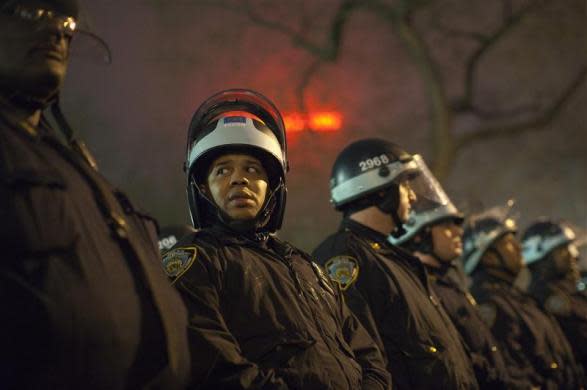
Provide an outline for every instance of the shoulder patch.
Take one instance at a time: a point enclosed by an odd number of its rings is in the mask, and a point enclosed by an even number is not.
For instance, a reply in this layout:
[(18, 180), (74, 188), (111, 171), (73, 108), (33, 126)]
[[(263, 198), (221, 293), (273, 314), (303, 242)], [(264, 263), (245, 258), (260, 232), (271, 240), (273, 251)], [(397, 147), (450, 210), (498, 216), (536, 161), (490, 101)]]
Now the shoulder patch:
[(553, 294), (548, 297), (545, 302), (544, 307), (548, 312), (558, 316), (566, 316), (570, 314), (571, 310), (571, 303), (569, 297), (562, 294)]
[(359, 267), (358, 262), (355, 258), (348, 256), (337, 256), (328, 260), (325, 264), (326, 271), (331, 279), (339, 284), (342, 290), (344, 291), (349, 288), (358, 277), (359, 273)]
[(168, 277), (173, 278), (177, 278), (187, 271), (194, 261), (197, 254), (197, 247), (180, 247), (167, 252), (163, 256), (163, 267)]
[(484, 303), (486, 304), (481, 304), (477, 306), (479, 310), (479, 313), (484, 322), (491, 328), (495, 323), (497, 316), (497, 310), (494, 304), (490, 303)]

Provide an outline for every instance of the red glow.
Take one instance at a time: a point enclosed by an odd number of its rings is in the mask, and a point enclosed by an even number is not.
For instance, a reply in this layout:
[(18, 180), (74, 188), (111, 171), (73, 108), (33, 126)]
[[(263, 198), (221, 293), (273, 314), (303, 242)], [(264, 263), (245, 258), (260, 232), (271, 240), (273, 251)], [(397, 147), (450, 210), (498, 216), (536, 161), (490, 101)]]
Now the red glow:
[(299, 113), (291, 113), (286, 115), (283, 117), (287, 133), (288, 132), (300, 132), (306, 129), (306, 121), (303, 115)]
[(333, 131), (337, 131), (341, 129), (342, 125), (342, 117), (340, 113), (334, 112), (323, 112), (319, 113), (315, 113), (310, 115), (309, 122), (309, 127), (314, 130), (324, 132)]
[(306, 130), (321, 132), (330, 132), (339, 131), (342, 127), (342, 115), (337, 112), (318, 112), (306, 114), (295, 112), (284, 115), (284, 120), (286, 129), (289, 133), (300, 132)]

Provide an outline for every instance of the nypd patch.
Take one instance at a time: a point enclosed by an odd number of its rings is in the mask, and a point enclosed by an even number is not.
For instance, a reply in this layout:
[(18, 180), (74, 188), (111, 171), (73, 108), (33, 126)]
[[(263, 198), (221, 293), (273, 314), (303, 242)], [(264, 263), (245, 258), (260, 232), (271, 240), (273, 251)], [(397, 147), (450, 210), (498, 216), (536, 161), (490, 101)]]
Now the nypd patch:
[(193, 247), (183, 247), (179, 248), (176, 248), (168, 252), (163, 255), (163, 266), (166, 273), (170, 278), (177, 278), (183, 274), (193, 263), (196, 257), (197, 252), (197, 248)]
[(336, 256), (326, 262), (325, 267), (328, 274), (331, 279), (339, 284), (342, 290), (344, 291), (350, 287), (358, 277), (359, 273), (359, 268), (357, 260), (355, 258), (348, 256)]

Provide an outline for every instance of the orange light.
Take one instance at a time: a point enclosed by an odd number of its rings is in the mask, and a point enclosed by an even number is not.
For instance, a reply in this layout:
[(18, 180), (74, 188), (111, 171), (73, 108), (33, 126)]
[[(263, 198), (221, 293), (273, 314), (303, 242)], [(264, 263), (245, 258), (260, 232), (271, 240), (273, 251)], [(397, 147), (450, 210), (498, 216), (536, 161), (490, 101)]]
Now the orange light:
[(287, 132), (300, 132), (306, 129), (306, 122), (304, 116), (298, 113), (290, 113), (292, 114), (287, 114), (283, 117), (286, 129)]
[(309, 119), (309, 127), (314, 130), (322, 132), (337, 131), (341, 129), (342, 123), (342, 117), (340, 113), (334, 112), (319, 112), (310, 114)]
[(293, 112), (284, 115), (284, 120), (287, 132), (292, 133), (301, 132), (307, 130), (319, 132), (330, 132), (339, 131), (342, 127), (342, 115), (337, 112), (318, 112), (307, 114), (297, 112)]

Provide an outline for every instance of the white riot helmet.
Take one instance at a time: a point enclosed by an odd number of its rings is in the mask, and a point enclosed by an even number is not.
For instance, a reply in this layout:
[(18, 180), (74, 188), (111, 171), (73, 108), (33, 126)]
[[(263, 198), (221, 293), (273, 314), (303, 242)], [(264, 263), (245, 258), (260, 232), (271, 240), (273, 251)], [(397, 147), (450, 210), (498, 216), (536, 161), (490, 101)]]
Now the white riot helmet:
[(271, 192), (264, 207), (256, 218), (257, 229), (271, 234), (281, 227), (285, 206), (286, 195), (285, 174), (288, 169), (285, 127), (280, 113), (271, 101), (259, 93), (244, 89), (233, 89), (220, 92), (207, 99), (196, 111), (192, 119), (189, 130), (185, 166), (189, 207), (193, 225), (197, 229), (209, 226), (217, 218), (222, 219), (221, 211), (201, 193), (199, 187), (213, 159), (223, 153), (234, 151), (242, 151), (258, 157), (268, 173)]

